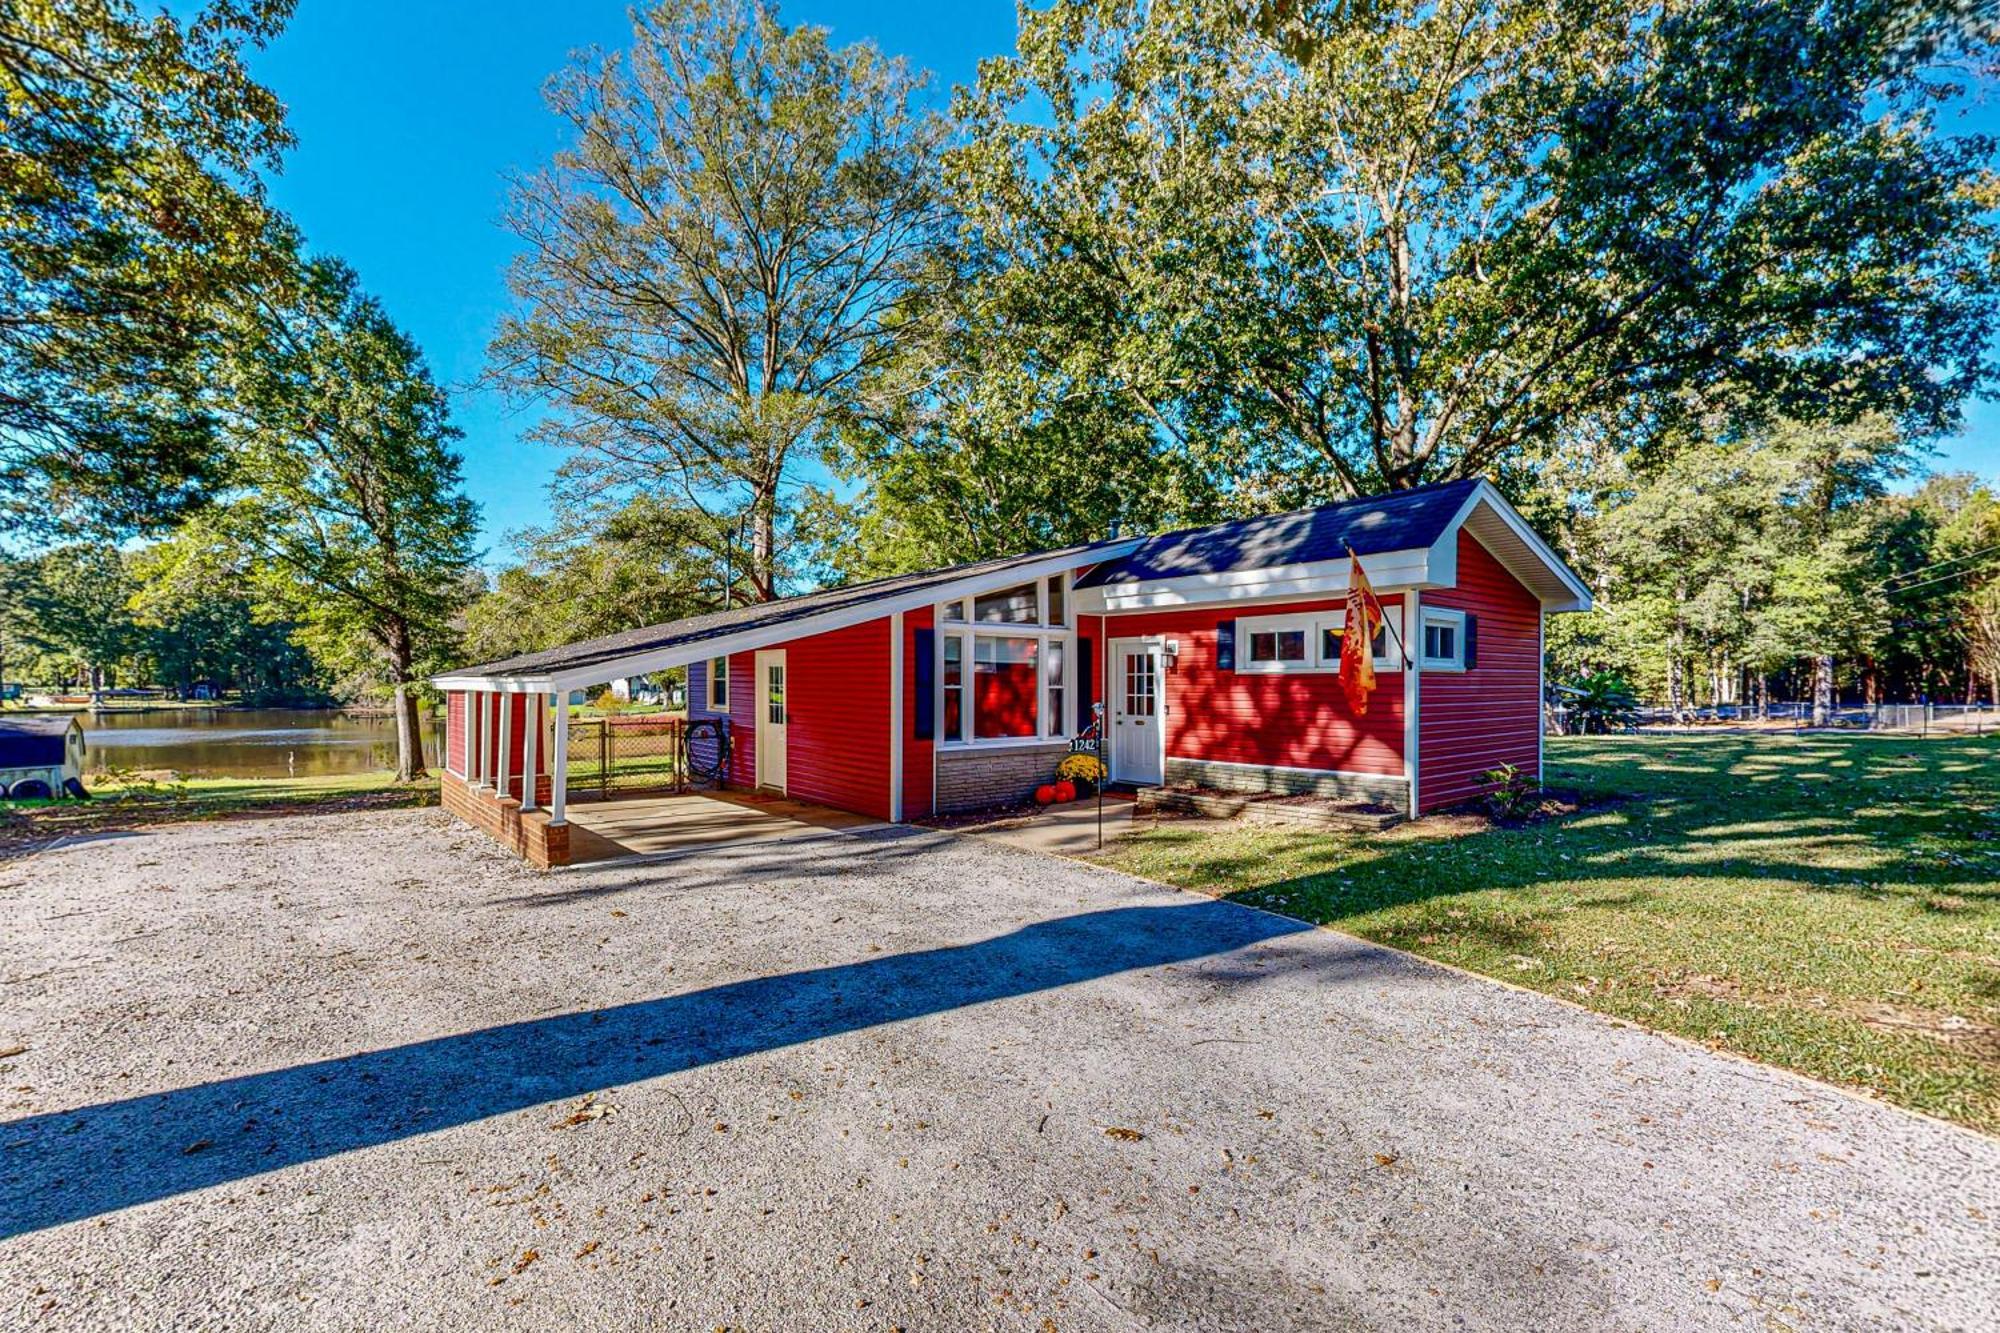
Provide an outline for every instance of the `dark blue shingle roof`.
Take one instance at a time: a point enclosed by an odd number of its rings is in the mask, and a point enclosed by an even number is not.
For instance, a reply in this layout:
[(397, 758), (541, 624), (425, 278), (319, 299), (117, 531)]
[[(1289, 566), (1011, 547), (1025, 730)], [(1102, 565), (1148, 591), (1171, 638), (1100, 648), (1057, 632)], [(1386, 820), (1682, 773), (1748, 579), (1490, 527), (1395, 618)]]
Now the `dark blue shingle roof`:
[(38, 767), (60, 765), (66, 758), (67, 735), (76, 722), (74, 718), (66, 715), (30, 715), (0, 719), (0, 768)]
[(1480, 482), (1466, 479), (1317, 508), (1245, 519), (1151, 537), (1129, 555), (1100, 566), (1077, 581), (1080, 587), (1103, 586), (1340, 559), (1351, 549), (1358, 555), (1432, 546)]

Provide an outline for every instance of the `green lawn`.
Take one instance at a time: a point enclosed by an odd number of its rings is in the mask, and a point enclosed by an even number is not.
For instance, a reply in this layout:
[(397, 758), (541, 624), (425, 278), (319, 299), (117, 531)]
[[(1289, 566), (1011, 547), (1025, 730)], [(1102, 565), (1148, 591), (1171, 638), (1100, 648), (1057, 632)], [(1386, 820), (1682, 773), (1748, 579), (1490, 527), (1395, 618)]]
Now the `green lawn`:
[(190, 779), (174, 784), (136, 781), (126, 786), (102, 779), (87, 779), (93, 800), (0, 802), (0, 855), (46, 844), (50, 839), (194, 820), (325, 811), (333, 812), (436, 804), (438, 797), (436, 780), (404, 785), (395, 783), (391, 772), (300, 778)]
[(1201, 821), (1163, 822), (1106, 855), (1111, 862), (1147, 876), (1240, 899), (1571, 1000), (1609, 1014), (1877, 1094), (1909, 1107), (2000, 1133), (2000, 739), (1714, 736), (1551, 739), (1548, 782), (1630, 799), (1537, 825), (1499, 829), (1469, 818), (1428, 819), (1383, 835), (1315, 833)]

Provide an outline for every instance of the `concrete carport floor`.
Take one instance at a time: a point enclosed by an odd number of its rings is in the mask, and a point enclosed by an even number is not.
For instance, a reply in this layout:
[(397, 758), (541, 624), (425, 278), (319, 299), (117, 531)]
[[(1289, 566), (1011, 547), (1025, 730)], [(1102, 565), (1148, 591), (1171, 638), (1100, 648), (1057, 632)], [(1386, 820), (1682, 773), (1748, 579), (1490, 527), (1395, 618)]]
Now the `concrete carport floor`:
[(0, 1045), (10, 1046), (0, 1127), (0, 1328), (109, 1328), (1404, 1329), (1993, 1328), (2000, 1143), (1296, 922), (977, 838), (902, 829), (827, 834), (541, 874), (434, 810), (182, 826), (52, 851), (7, 875)]
[(852, 830), (880, 823), (868, 817), (762, 792), (719, 791), (710, 793), (640, 793), (595, 800), (571, 796), (567, 806), (572, 864), (640, 856), (694, 852), (738, 843), (789, 839), (818, 830)]

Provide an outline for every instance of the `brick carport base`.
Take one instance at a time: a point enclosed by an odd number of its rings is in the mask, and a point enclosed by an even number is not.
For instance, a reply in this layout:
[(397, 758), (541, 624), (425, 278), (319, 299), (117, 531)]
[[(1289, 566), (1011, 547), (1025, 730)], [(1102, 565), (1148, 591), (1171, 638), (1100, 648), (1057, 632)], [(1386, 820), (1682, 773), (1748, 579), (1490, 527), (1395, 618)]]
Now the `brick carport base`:
[[(570, 864), (570, 827), (566, 824), (554, 824), (546, 807), (523, 812), (519, 798), (501, 795), (489, 787), (473, 787), (464, 780), (448, 772), (441, 775), (441, 804), (446, 811), (480, 829), (536, 867), (544, 869)], [(550, 779), (544, 774), (537, 782), (538, 802), (548, 801)]]

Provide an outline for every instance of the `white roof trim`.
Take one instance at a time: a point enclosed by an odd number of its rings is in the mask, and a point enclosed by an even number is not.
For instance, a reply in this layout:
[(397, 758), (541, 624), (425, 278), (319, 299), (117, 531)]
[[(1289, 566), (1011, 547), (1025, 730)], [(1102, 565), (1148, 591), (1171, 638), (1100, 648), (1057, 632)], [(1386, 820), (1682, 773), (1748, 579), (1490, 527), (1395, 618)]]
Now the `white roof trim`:
[(636, 676), (806, 637), (969, 596), (1121, 557), (1136, 549), (1144, 538), (1100, 546), (1085, 554), (1059, 555), (847, 605), (775, 624), (752, 627), (693, 642), (642, 650), (592, 664), (529, 675), (481, 676), (457, 672), (432, 678), (430, 684), (441, 690), (477, 690), (507, 693), (559, 693), (624, 677)]
[[(1095, 593), (1079, 610), (1084, 614), (1115, 613), (1160, 608), (1244, 601), (1345, 595), (1350, 581), (1350, 559), (1342, 557), (1336, 559), (1103, 586), (1078, 590), (1079, 599)], [(1438, 551), (1424, 547), (1361, 555), (1362, 569), (1377, 590), (1451, 586), (1456, 567), (1437, 570)], [(1455, 562), (1455, 543), (1450, 552)]]
[[(1455, 584), (1457, 537), (1466, 522), (1482, 504), (1505, 523), (1511, 532), (1568, 593), (1567, 597), (1541, 597), (1544, 611), (1588, 611), (1594, 603), (1591, 592), (1491, 483), (1482, 479), (1438, 538), (1434, 555), (1448, 551), (1451, 564), (1451, 583)], [(1515, 567), (1499, 552), (1491, 553), (1526, 585), (1533, 586), (1525, 572)]]

